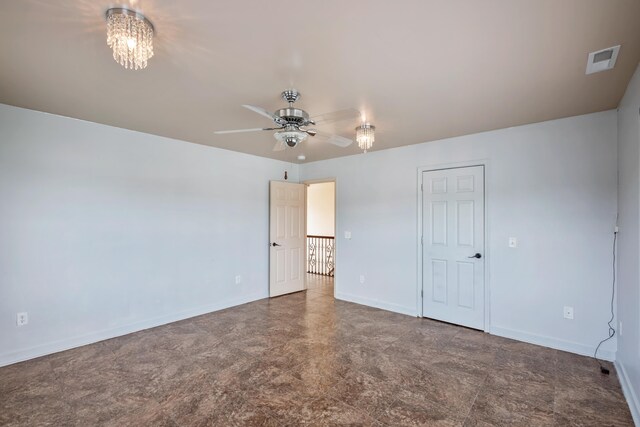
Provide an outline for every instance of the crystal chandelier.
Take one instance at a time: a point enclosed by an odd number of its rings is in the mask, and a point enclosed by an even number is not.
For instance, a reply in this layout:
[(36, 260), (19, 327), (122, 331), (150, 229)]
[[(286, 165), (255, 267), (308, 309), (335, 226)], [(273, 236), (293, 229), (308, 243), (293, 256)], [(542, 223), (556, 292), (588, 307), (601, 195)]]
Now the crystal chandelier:
[(153, 56), (153, 42), (154, 28), (150, 21), (141, 14), (132, 10), (121, 8), (113, 8), (106, 11), (107, 27), (107, 44), (112, 49), (114, 60), (127, 69), (142, 69), (146, 67), (148, 59)]
[(371, 148), (375, 139), (375, 127), (368, 123), (364, 123), (356, 128), (356, 140), (360, 149), (364, 150), (365, 153)]

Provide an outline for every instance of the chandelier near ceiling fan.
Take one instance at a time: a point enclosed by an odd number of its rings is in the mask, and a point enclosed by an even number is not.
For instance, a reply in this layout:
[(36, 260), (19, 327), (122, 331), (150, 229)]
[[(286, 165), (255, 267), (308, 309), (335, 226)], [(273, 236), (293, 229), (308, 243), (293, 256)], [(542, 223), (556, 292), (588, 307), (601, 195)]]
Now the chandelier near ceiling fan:
[(337, 135), (330, 134), (316, 129), (307, 128), (310, 126), (319, 126), (330, 123), (344, 120), (360, 118), (360, 112), (355, 109), (347, 109), (312, 117), (304, 110), (294, 107), (294, 103), (300, 98), (301, 94), (296, 89), (289, 89), (282, 92), (281, 97), (288, 102), (289, 106), (278, 110), (272, 113), (263, 108), (251, 105), (243, 105), (241, 106), (272, 120), (276, 126), (274, 127), (216, 131), (215, 134), (226, 134), (265, 131), (275, 131), (274, 136), (277, 141), (272, 151), (281, 151), (287, 148), (294, 148), (309, 137), (340, 147), (346, 147), (354, 143), (351, 139)]
[(153, 56), (153, 39), (155, 30), (153, 25), (145, 16), (138, 12), (125, 8), (117, 7), (106, 10), (107, 32), (107, 44), (113, 50), (113, 59), (125, 68), (138, 70), (146, 68), (148, 60)]
[[(279, 127), (216, 131), (215, 134), (224, 134), (275, 130), (274, 136), (277, 141), (273, 151), (284, 151), (287, 147), (294, 148), (310, 136), (340, 147), (346, 147), (354, 143), (351, 139), (319, 131), (315, 129), (305, 129), (310, 125), (319, 125), (354, 118), (360, 115), (359, 111), (355, 109), (342, 110), (314, 117), (310, 117), (306, 111), (292, 106), (302, 95), (295, 89), (289, 89), (281, 92), (281, 97), (288, 102), (289, 106), (271, 113), (263, 108), (250, 105), (241, 105), (246, 108), (272, 120)], [(146, 68), (148, 60), (153, 56), (153, 38), (155, 30), (153, 24), (141, 13), (125, 8), (111, 8), (106, 11), (107, 29), (107, 44), (113, 49), (113, 58), (124, 67), (136, 70)], [(366, 153), (372, 146), (375, 139), (375, 127), (363, 119), (362, 124), (355, 128), (357, 145)]]

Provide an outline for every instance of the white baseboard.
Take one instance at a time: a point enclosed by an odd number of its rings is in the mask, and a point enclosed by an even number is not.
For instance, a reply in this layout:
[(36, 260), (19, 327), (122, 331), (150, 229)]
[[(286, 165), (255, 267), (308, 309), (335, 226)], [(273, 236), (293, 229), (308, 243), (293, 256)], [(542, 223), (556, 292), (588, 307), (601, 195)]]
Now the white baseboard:
[(20, 349), (0, 354), (0, 367), (58, 352), (67, 350), (143, 330), (205, 314), (262, 299), (268, 297), (265, 293), (261, 292), (215, 303), (179, 312), (140, 321), (133, 323), (78, 336), (63, 339), (28, 348)]
[(415, 307), (410, 308), (395, 304), (384, 302), (374, 299), (338, 292), (337, 291), (334, 298), (341, 300), (355, 303), (372, 307), (394, 312), (411, 316), (416, 316)]
[[(593, 357), (595, 349), (595, 347), (551, 337), (538, 335), (525, 332), (498, 327), (491, 326), (490, 331), (491, 334), (503, 337), (538, 345), (569, 352), (585, 356)], [(598, 352), (598, 357), (603, 360), (611, 361), (615, 360), (616, 353), (612, 351), (600, 349)]]
[[(595, 351), (595, 347), (551, 337), (538, 335), (510, 329), (492, 326), (490, 329), (491, 334), (546, 347), (592, 357)], [(368, 298), (345, 293), (337, 292), (334, 297), (337, 299), (364, 305), (412, 316), (416, 316), (415, 309), (380, 301), (375, 299)], [(598, 353), (599, 358), (603, 360), (615, 361), (616, 353), (612, 351), (600, 349)]]
[(624, 364), (618, 360), (614, 363), (616, 368), (623, 392), (629, 406), (634, 422), (636, 426), (640, 426), (640, 402), (626, 371)]

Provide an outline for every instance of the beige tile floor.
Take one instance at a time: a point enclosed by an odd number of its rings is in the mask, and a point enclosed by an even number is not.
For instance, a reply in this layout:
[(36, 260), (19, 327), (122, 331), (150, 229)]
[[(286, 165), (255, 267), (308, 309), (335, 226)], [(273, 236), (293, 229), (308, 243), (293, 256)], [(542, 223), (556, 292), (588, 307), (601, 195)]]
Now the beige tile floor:
[(0, 368), (0, 425), (52, 426), (282, 426), (287, 425), (440, 426), (531, 426), (564, 425), (587, 426), (634, 425), (613, 367), (611, 376), (601, 376), (593, 359), (501, 338), (459, 327), (334, 300), (331, 280), (315, 276), (306, 292), (255, 302), (6, 367)]

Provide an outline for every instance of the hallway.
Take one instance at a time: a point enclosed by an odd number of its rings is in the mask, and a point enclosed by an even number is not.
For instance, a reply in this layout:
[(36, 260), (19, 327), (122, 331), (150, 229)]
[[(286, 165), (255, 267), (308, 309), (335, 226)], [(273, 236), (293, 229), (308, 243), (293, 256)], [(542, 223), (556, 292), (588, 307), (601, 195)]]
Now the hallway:
[(320, 295), (334, 297), (334, 277), (307, 273), (307, 292), (311, 295)]

